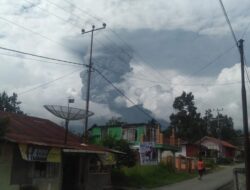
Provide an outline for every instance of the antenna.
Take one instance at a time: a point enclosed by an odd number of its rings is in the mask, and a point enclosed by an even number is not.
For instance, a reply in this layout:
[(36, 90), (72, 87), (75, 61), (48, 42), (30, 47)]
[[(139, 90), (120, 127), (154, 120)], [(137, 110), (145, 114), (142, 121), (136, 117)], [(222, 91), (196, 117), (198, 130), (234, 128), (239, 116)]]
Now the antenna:
[(68, 102), (68, 106), (52, 105), (44, 105), (44, 108), (57, 117), (58, 117), (65, 120), (65, 137), (64, 144), (67, 144), (68, 129), (68, 125), (70, 120), (79, 120), (87, 118), (85, 117), (89, 117), (93, 115), (94, 115), (94, 113), (89, 111), (87, 115), (85, 110), (71, 107), (69, 107), (69, 103), (73, 103), (74, 102), (73, 99), (69, 99)]

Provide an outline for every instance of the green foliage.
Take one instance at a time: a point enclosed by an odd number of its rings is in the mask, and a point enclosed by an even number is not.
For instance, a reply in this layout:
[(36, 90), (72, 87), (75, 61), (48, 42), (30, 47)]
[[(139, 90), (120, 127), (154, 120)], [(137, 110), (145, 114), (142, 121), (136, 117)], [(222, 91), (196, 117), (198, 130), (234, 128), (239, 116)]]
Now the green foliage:
[(137, 165), (133, 167), (130, 168), (124, 167), (120, 169), (116, 169), (112, 171), (112, 181), (114, 185), (121, 186), (144, 187), (149, 188), (170, 184), (175, 183), (195, 176), (194, 174), (190, 174), (182, 172), (175, 172), (172, 167), (171, 167), (167, 165), (161, 164), (159, 165), (149, 165), (145, 166)]
[[(175, 128), (177, 136), (181, 138), (190, 142), (195, 142), (201, 138), (205, 136), (210, 136), (231, 142), (232, 144), (236, 144), (237, 136), (241, 135), (239, 131), (234, 130), (233, 120), (230, 116), (220, 114), (216, 116), (213, 115), (211, 109), (206, 110), (205, 116), (201, 118), (201, 114), (197, 112), (197, 108), (194, 102), (194, 96), (191, 91), (190, 93), (183, 92), (180, 96), (175, 98), (173, 105), (173, 107), (177, 112), (170, 115), (171, 126)], [(171, 131), (170, 128), (163, 133), (170, 135)]]
[(14, 113), (23, 114), (23, 112), (21, 110), (19, 106), (21, 103), (21, 102), (17, 100), (17, 96), (18, 97), (16, 93), (14, 93), (10, 96), (5, 92), (1, 93), (0, 94), (0, 111), (12, 112)]
[(107, 136), (102, 139), (100, 144), (108, 148), (109, 148), (113, 149), (118, 150), (125, 153), (126, 154), (116, 154), (116, 158), (117, 166), (119, 167), (123, 166), (127, 166), (130, 167), (135, 165), (136, 161), (136, 157), (135, 153), (130, 147), (129, 143), (125, 140), (121, 139), (122, 140), (118, 140), (113, 136)]
[(122, 123), (122, 118), (120, 117), (112, 117), (106, 124), (106, 126), (120, 125), (124, 123), (123, 121)]
[(214, 159), (205, 159), (204, 162), (206, 168), (208, 168), (213, 169), (217, 167), (217, 166)]
[(183, 92), (181, 96), (175, 98), (175, 100), (173, 104), (173, 107), (176, 111), (176, 113), (171, 114), (170, 119), (172, 128), (173, 127), (175, 127), (177, 136), (184, 139), (194, 142), (196, 141), (205, 135), (205, 131), (203, 121), (201, 117), (201, 114), (196, 111), (197, 109), (195, 106), (194, 101), (194, 97), (192, 93), (191, 92), (189, 93)]
[(225, 140), (230, 142), (233, 144), (237, 144), (237, 138), (235, 138), (241, 134), (240, 131), (238, 131), (234, 130), (234, 128), (233, 119), (230, 117), (229, 116), (220, 114), (216, 116), (213, 116), (211, 109), (207, 110), (206, 111), (206, 116), (203, 118), (205, 123), (207, 123), (207, 129), (208, 135), (216, 138), (220, 138), (223, 140)]

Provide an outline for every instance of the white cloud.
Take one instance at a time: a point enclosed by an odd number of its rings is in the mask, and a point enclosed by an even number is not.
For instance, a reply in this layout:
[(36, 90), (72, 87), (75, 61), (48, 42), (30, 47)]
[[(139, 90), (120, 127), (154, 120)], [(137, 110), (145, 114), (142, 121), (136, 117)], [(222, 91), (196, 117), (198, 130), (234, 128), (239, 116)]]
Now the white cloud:
[[(82, 54), (88, 53), (89, 35), (81, 36), (80, 31), (82, 27), (89, 28), (91, 24), (102, 24), (63, 1), (52, 1), (67, 10), (68, 14), (54, 6), (46, 1), (30, 0), (39, 6), (31, 8), (26, 0), (2, 0), (0, 4), (0, 46), (6, 47), (47, 56), (79, 62), (83, 62)], [(214, 108), (224, 107), (226, 113), (233, 116), (237, 125), (241, 126), (241, 105), (239, 85), (218, 85), (232, 82), (239, 81), (239, 65), (222, 70), (218, 77), (188, 77), (174, 70), (162, 70), (156, 71), (148, 66), (144, 62), (138, 63), (138, 60), (132, 64), (134, 71), (124, 77), (127, 81), (117, 85), (125, 90), (126, 94), (138, 103), (143, 103), (145, 107), (151, 110), (159, 117), (167, 119), (172, 111), (171, 105), (174, 97), (179, 95), (184, 90), (193, 92), (197, 100), (197, 105), (202, 111), (210, 106)], [(102, 18), (110, 26), (115, 29), (125, 28), (127, 30), (147, 29), (152, 30), (167, 30), (180, 29), (194, 31), (198, 31), (203, 34), (224, 35), (228, 30), (217, 0), (207, 0), (203, 1), (197, 0), (178, 0), (168, 1), (164, 0), (126, 1), (102, 0), (97, 1), (89, 0), (74, 0), (74, 4), (90, 13)], [(64, 66), (47, 63), (41, 63), (29, 60), (12, 58), (5, 55), (0, 55), (0, 78), (1, 91), (21, 93), (34, 87), (39, 84), (54, 80), (78, 68), (73, 66)], [(78, 72), (61, 80), (20, 96), (22, 107), (26, 113), (56, 120), (52, 115), (41, 107), (45, 104), (66, 104), (67, 97), (73, 95), (77, 100), (76, 105), (84, 108), (84, 102), (80, 101), (82, 83)], [(224, 2), (236, 32), (242, 31), (249, 22), (249, 10), (250, 4), (249, 0), (241, 0), (240, 7), (238, 1), (230, 0)], [(97, 115), (108, 117), (114, 114), (105, 105), (92, 103), (91, 108)], [(97, 44), (102, 40), (109, 30), (96, 34), (94, 49), (98, 48)], [(26, 29), (12, 25), (1, 18), (4, 18)], [(123, 100), (119, 98), (115, 100), (121, 105), (125, 104)], [(72, 43), (68, 43), (67, 39), (77, 39)], [(67, 21), (56, 18), (52, 14), (59, 16)], [(216, 86), (206, 86), (207, 83), (212, 83)], [(151, 81), (160, 81), (159, 85)], [(130, 106), (132, 104), (126, 101), (126, 105)], [(36, 31), (33, 35), (29, 30)], [(50, 14), (45, 11), (39, 8), (48, 10)], [(79, 66), (79, 72), (83, 69)], [(152, 82), (144, 82), (145, 79)], [(192, 84), (202, 84), (197, 86)], [(82, 16), (80, 18), (74, 15)]]
[[(223, 114), (224, 113), (234, 118), (236, 128), (240, 128), (242, 125), (241, 103), (240, 76), (240, 64), (236, 64), (232, 67), (223, 69), (218, 76), (214, 78), (202, 77), (191, 77), (182, 75), (177, 73), (173, 76), (169, 75), (170, 72), (166, 70), (161, 72), (165, 76), (171, 76), (166, 84), (156, 84), (146, 81), (133, 79), (133, 76), (120, 86), (125, 89), (126, 89), (127, 95), (137, 102), (142, 102), (146, 108), (152, 111), (158, 117), (168, 120), (170, 115), (173, 111), (172, 105), (175, 97), (181, 95), (182, 91), (193, 92), (196, 105), (201, 113), (204, 114), (206, 109), (224, 108)], [(135, 76), (140, 76), (139, 71), (143, 70), (143, 74), (149, 76), (156, 71), (147, 67), (143, 69), (141, 65), (141, 68), (137, 68), (133, 74)], [(144, 86), (143, 89), (139, 87)], [(138, 95), (138, 88), (140, 92)]]

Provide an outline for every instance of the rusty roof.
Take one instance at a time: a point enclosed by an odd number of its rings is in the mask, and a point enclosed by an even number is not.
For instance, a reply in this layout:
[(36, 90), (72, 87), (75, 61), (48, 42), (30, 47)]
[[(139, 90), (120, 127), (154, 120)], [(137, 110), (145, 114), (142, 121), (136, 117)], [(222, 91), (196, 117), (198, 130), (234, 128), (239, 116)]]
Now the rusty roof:
[(211, 141), (218, 144), (221, 144), (225, 147), (236, 149), (237, 149), (237, 147), (233, 145), (226, 141), (218, 139), (213, 137), (206, 136), (204, 137), (200, 140), (196, 142), (199, 143), (201, 141), (205, 141), (206, 140)]
[(62, 148), (73, 149), (85, 150), (90, 152), (97, 151), (97, 152), (108, 151), (108, 150), (102, 147), (91, 145), (86, 144), (82, 144), (81, 138), (69, 132), (67, 139), (67, 143), (65, 146), (64, 141), (65, 133), (65, 129), (56, 124), (49, 120), (36, 117), (32, 117), (30, 116), (0, 111), (0, 118), (7, 118), (10, 120), (6, 126), (6, 132), (4, 136), (4, 139), (10, 142), (17, 143), (29, 144), (45, 146)]

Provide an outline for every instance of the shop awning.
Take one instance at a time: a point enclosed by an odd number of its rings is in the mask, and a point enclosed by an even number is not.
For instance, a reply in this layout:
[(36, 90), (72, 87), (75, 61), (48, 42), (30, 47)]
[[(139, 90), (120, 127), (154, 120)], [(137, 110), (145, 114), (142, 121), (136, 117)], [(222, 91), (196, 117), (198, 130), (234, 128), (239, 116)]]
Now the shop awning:
[(34, 145), (24, 144), (19, 144), (19, 148), (21, 153), (22, 158), (25, 160), (30, 161), (49, 162), (60, 163), (61, 161), (61, 152), (60, 148), (56, 148), (43, 146)]

